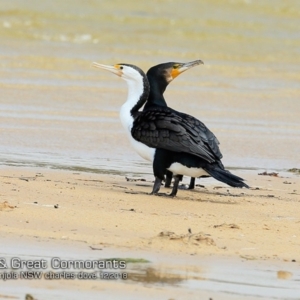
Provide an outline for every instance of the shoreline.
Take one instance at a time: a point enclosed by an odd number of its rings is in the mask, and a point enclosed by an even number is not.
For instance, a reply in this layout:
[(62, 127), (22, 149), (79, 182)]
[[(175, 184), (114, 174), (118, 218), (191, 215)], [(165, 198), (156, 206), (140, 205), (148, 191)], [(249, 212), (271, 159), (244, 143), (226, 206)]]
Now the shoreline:
[[(69, 240), (48, 240), (25, 236), (18, 237), (18, 241), (11, 238), (1, 238), (5, 245), (2, 249), (1, 256), (6, 258), (7, 264), (12, 257), (17, 257), (22, 260), (43, 260), (49, 262), (54, 255), (67, 262), (94, 260), (103, 260), (114, 257), (129, 260), (124, 270), (107, 269), (102, 271), (86, 269), (63, 269), (57, 270), (50, 267), (43, 270), (34, 270), (42, 273), (41, 278), (27, 280), (21, 277), (24, 270), (14, 270), (10, 273), (18, 274), (18, 278), (2, 280), (0, 297), (15, 299), (24, 299), (24, 295), (29, 295), (35, 299), (53, 299), (54, 294), (64, 299), (80, 299), (87, 296), (91, 299), (98, 299), (100, 294), (110, 299), (127, 299), (131, 298), (156, 299), (173, 299), (180, 298), (199, 299), (200, 296), (207, 300), (212, 297), (223, 300), (238, 299), (245, 297), (250, 300), (259, 299), (281, 298), (288, 299), (298, 299), (298, 293), (299, 263), (278, 261), (242, 259), (235, 257), (221, 257), (217, 255), (191, 255), (176, 253), (169, 254), (138, 250), (119, 249), (106, 247), (92, 250), (87, 244)], [(88, 274), (93, 274), (107, 271), (111, 274), (126, 274), (127, 279), (111, 280), (96, 278), (84, 279), (75, 275)], [(127, 259), (137, 257), (136, 261)], [(18, 248), (21, 242), (23, 249)], [(60, 275), (53, 279), (49, 278), (55, 276)]]

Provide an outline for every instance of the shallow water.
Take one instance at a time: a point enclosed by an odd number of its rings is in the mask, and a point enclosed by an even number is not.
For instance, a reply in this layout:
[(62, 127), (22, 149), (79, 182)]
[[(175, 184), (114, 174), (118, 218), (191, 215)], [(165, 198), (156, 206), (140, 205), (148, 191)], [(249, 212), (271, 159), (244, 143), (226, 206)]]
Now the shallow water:
[[(23, 261), (34, 260), (46, 260), (47, 269), (37, 269), (33, 271), (41, 271), (45, 274), (51, 271), (57, 274), (61, 272), (74, 273), (84, 272), (89, 273), (97, 272), (99, 269), (74, 269), (65, 267), (64, 262), (111, 259), (116, 258), (131, 260), (137, 263), (127, 263), (126, 269), (118, 270), (104, 269), (103, 272), (120, 272), (128, 274), (128, 280), (109, 280), (116, 285), (108, 284), (104, 290), (101, 281), (105, 279), (69, 280), (30, 280), (22, 279), (1, 281), (1, 294), (7, 297), (16, 297), (16, 299), (24, 299), (24, 295), (28, 293), (37, 298), (50, 299), (54, 297), (61, 299), (80, 299), (87, 296), (91, 299), (99, 299), (99, 292), (108, 299), (137, 299), (141, 296), (145, 299), (153, 299), (153, 294), (140, 293), (137, 288), (129, 289), (127, 287), (138, 284), (155, 290), (155, 299), (166, 299), (159, 293), (163, 290), (167, 290), (169, 295), (177, 294), (185, 295), (191, 299), (208, 299), (208, 296), (221, 299), (299, 299), (299, 284), (300, 276), (298, 264), (293, 262), (244, 260), (228, 258), (204, 257), (185, 255), (170, 255), (166, 256), (162, 254), (139, 251), (131, 251), (105, 248), (92, 251), (86, 244), (53, 240), (43, 241), (35, 238), (31, 242), (21, 237), (22, 249), (13, 241), (5, 238), (5, 243), (0, 252), (0, 257), (5, 258), (8, 269), (0, 272), (10, 273), (11, 259), (15, 257)], [(52, 257), (58, 257), (64, 267), (57, 269), (52, 269), (51, 264)], [(24, 268), (12, 270), (17, 274), (28, 269)], [(149, 262), (139, 263), (142, 259)], [(88, 284), (92, 284), (90, 289)]]
[(300, 1), (217, 1), (138, 1), (73, 1), (2, 0), (0, 4), (0, 87), (1, 91), (0, 106), (0, 161), (1, 165), (42, 166), (71, 169), (82, 168), (104, 172), (151, 173), (151, 166), (136, 154), (130, 147), (119, 121), (118, 111), (126, 96), (126, 83), (109, 73), (90, 67), (93, 61), (109, 64), (124, 62), (135, 64), (146, 70), (154, 64), (169, 61), (189, 61), (201, 58), (206, 64), (190, 70), (172, 82), (166, 93), (168, 104), (174, 108), (194, 115), (203, 121), (216, 135), (220, 141), (225, 165), (232, 168), (257, 168), (277, 170), (299, 167), (300, 161), (300, 54)]

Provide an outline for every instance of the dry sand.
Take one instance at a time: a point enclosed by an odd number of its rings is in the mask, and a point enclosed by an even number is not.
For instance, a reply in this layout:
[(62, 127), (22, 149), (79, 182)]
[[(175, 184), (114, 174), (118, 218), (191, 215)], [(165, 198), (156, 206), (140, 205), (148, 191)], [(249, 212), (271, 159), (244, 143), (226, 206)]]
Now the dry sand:
[[(7, 241), (27, 241), (34, 246), (38, 242), (47, 248), (49, 241), (59, 247), (72, 247), (74, 253), (80, 248), (104, 250), (115, 249), (126, 256), (149, 253), (151, 257), (169, 257), (169, 267), (172, 263), (170, 257), (185, 258), (190, 257), (198, 262), (205, 260), (225, 261), (231, 260), (243, 262), (252, 261), (260, 262), (267, 261), (270, 265), (279, 264), (291, 264), (299, 266), (300, 257), (299, 246), (299, 234), (300, 216), (299, 211), (300, 177), (292, 173), (280, 173), (276, 176), (258, 175), (258, 171), (234, 171), (238, 175), (244, 177), (252, 188), (248, 189), (234, 189), (221, 184), (216, 181), (210, 184), (197, 180), (206, 187), (198, 187), (193, 191), (179, 190), (177, 197), (173, 198), (148, 195), (152, 187), (152, 181), (127, 181), (123, 176), (94, 174), (44, 169), (31, 169), (7, 167), (1, 171), (1, 236)], [(139, 285), (130, 289), (158, 299), (168, 299), (166, 294)], [(104, 290), (111, 286), (119, 290), (121, 296), (130, 286), (116, 287), (110, 282)], [(80, 282), (81, 289), (88, 290), (93, 284), (89, 281)], [(62, 284), (58, 281), (55, 290)], [(69, 281), (70, 289), (75, 284)], [(162, 191), (170, 192), (169, 189), (162, 188)], [(205, 297), (212, 294), (202, 292)], [(227, 299), (225, 294), (219, 299)], [(189, 299), (194, 299), (191, 292)], [(235, 299), (232, 294), (228, 299)]]
[[(108, 246), (192, 254), (215, 254), (227, 256), (250, 256), (257, 259), (300, 260), (299, 243), (299, 234), (300, 218), (298, 206), (300, 201), (300, 177), (290, 173), (279, 173), (277, 177), (258, 175), (258, 170), (247, 173), (234, 171), (237, 175), (242, 175), (253, 188), (247, 189), (235, 189), (220, 184), (216, 180), (214, 185), (198, 187), (193, 191), (179, 190), (177, 197), (171, 198), (148, 195), (152, 187), (152, 182), (145, 181), (130, 182), (121, 176), (80, 173), (46, 170), (7, 168), (1, 174), (1, 234), (33, 236), (47, 239), (51, 238), (80, 241), (93, 245)], [(158, 237), (161, 232), (175, 232), (170, 236)], [(162, 188), (161, 191), (169, 192), (169, 189)], [(53, 208), (57, 203), (58, 209)]]

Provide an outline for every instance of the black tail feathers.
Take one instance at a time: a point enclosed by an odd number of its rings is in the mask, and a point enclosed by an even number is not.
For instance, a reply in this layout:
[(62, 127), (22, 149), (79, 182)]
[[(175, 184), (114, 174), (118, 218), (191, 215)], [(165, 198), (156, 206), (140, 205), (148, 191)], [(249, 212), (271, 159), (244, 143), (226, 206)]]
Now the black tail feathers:
[(210, 165), (209, 167), (205, 168), (203, 168), (208, 174), (217, 180), (218, 180), (227, 184), (230, 186), (234, 187), (238, 187), (243, 188), (241, 187), (249, 188), (249, 187), (245, 182), (244, 184), (244, 179), (235, 175), (224, 169), (222, 169), (217, 165)]

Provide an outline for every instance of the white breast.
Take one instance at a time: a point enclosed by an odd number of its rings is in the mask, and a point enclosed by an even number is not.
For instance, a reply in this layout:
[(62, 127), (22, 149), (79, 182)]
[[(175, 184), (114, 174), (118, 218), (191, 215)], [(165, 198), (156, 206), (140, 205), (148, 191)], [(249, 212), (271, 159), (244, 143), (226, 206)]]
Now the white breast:
[(130, 137), (130, 141), (133, 147), (138, 154), (143, 158), (149, 161), (153, 162), (154, 158), (155, 150), (155, 148), (151, 148), (142, 143), (137, 141), (131, 136)]
[(130, 112), (131, 106), (126, 103), (121, 107), (120, 114), (120, 116), (121, 122), (126, 132), (131, 143), (131, 144), (137, 153), (143, 158), (149, 161), (153, 162), (154, 158), (155, 150), (155, 148), (151, 148), (140, 142), (134, 139), (131, 134), (131, 130), (133, 123), (133, 118), (130, 114)]
[(192, 177), (199, 177), (204, 175), (208, 176), (206, 175), (210, 176), (208, 173), (201, 168), (189, 168), (177, 162), (172, 164), (171, 165), (168, 169), (169, 171), (173, 172), (174, 175), (184, 175)]

